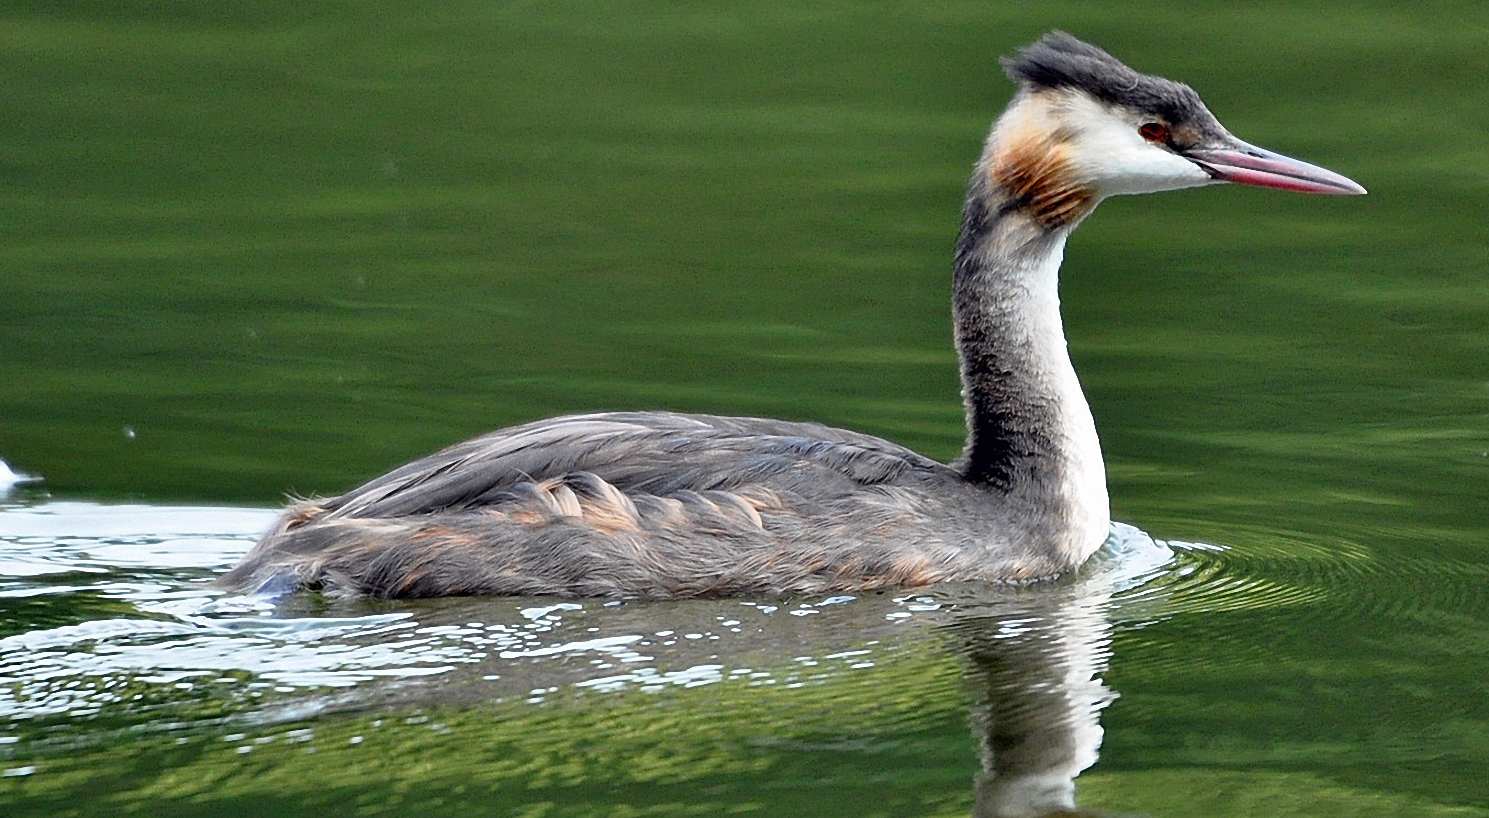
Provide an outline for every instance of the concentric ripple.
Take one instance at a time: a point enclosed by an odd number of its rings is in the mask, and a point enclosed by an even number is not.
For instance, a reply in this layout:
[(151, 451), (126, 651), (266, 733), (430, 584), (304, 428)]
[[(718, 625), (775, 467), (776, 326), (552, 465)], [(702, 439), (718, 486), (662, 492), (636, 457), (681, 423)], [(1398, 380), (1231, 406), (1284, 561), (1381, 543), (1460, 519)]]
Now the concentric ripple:
[(1230, 532), (1225, 546), (1169, 541), (1177, 556), (1175, 568), (1146, 588), (1142, 593), (1163, 596), (1169, 613), (1256, 610), (1280, 608), (1302, 609), (1295, 616), (1302, 623), (1316, 617), (1408, 618), (1477, 607), (1489, 572), (1483, 564), (1428, 550), (1378, 549), (1338, 537), (1325, 541), (1297, 533), (1238, 528)]

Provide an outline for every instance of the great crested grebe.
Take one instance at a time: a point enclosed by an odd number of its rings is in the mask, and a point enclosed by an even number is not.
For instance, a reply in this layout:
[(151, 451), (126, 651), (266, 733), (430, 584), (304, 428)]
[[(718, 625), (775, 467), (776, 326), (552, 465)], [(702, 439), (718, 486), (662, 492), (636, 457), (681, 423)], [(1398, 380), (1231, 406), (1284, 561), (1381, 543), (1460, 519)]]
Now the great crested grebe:
[(549, 419), (497, 431), (407, 464), (340, 497), (293, 504), (220, 584), (235, 590), (307, 588), (384, 597), (460, 595), (543, 595), (672, 598), (708, 595), (809, 593), (966, 580), (1024, 582), (1058, 575), (1081, 564), (1109, 535), (1109, 504), (1097, 431), (1066, 349), (1056, 283), (1067, 235), (1103, 198), (1231, 182), (1310, 193), (1361, 194), (1364, 188), (1333, 172), (1251, 146), (1230, 135), (1187, 85), (1136, 72), (1095, 46), (1055, 31), (1003, 62), (1019, 90), (993, 126), (969, 183), (954, 258), (953, 312), (968, 430), (963, 455), (949, 466), (869, 435), (809, 423), (659, 412), (602, 413)]

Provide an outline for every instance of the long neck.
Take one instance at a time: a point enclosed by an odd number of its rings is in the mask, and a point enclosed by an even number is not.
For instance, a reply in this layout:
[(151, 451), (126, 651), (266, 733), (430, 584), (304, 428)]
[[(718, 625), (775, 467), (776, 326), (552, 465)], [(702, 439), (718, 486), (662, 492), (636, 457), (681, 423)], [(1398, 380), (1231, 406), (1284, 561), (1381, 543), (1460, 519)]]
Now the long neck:
[(956, 465), (969, 481), (1007, 496), (1008, 504), (1032, 535), (1058, 540), (1074, 559), (1083, 559), (1105, 539), (1109, 522), (1105, 474), (1094, 422), (1070, 360), (1059, 311), (1058, 274), (1065, 242), (1075, 220), (1054, 225), (1029, 210), (1027, 198), (1011, 194), (997, 180), (985, 157), (971, 181), (955, 257), (953, 310), (968, 428), (965, 452)]

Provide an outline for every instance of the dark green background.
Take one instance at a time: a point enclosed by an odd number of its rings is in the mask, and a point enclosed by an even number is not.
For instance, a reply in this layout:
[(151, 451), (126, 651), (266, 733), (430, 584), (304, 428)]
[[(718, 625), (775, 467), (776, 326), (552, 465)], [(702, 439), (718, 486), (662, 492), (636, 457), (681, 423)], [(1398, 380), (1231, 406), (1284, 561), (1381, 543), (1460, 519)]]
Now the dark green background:
[(1187, 80), (1243, 138), (1347, 172), (1373, 190), (1367, 199), (1324, 199), (1253, 190), (1211, 189), (1109, 202), (1072, 240), (1063, 283), (1071, 343), (1105, 440), (1118, 514), (1143, 524), (1162, 516), (1285, 514), (1371, 515), (1430, 496), (1421, 513), (1464, 515), (1486, 495), (1461, 495), (1486, 466), (1486, 255), (1481, 200), (1489, 168), (1485, 14), (1480, 4), (1255, 3), (1181, 9), (1167, 4), (809, 3), (502, 4), (116, 3), (59, 14), (53, 4), (10, 3), (2, 18), (4, 120), (0, 124), (0, 368), (0, 455), (72, 495), (273, 502), (285, 491), (332, 493), (414, 455), (490, 428), (562, 411), (656, 407), (816, 419), (880, 433), (942, 458), (959, 450), (961, 429), (947, 314), (948, 262), (964, 177), (989, 122), (1010, 92), (995, 59), (1057, 24), (1098, 42), (1143, 69)]
[[(962, 427), (948, 317), (949, 259), (964, 179), (989, 123), (1011, 93), (995, 59), (1057, 26), (1094, 41), (1140, 69), (1190, 82), (1241, 138), (1342, 172), (1371, 189), (1367, 198), (1311, 198), (1253, 189), (1208, 189), (1107, 202), (1072, 238), (1062, 278), (1067, 331), (1106, 449), (1115, 515), (1159, 536), (1229, 545), (1229, 574), (1185, 615), (1119, 640), (1110, 679), (1124, 697), (1108, 714), (1104, 762), (1084, 778), (1097, 806), (1166, 814), (1438, 815), (1486, 804), (1489, 620), (1482, 594), (1489, 558), (1489, 229), (1489, 8), (1480, 2), (904, 2), (607, 3), (125, 2), (70, 5), (11, 0), (0, 15), (0, 455), (62, 496), (276, 504), (285, 492), (332, 494), (414, 456), (491, 428), (570, 410), (661, 408), (811, 419), (877, 433), (944, 459), (958, 452)], [(943, 690), (921, 752), (971, 757), (959, 703)], [(907, 783), (926, 803), (965, 813), (967, 764), (944, 772), (946, 789)], [(779, 811), (768, 777), (731, 779)], [(707, 803), (706, 781), (676, 803)]]

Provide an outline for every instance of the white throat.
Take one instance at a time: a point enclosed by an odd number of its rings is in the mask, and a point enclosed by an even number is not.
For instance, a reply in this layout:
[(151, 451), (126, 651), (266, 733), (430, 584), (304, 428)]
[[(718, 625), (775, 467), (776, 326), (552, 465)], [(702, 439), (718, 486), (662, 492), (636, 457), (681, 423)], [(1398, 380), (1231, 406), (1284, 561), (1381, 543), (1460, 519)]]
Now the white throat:
[(1103, 457), (1094, 419), (1070, 357), (1060, 309), (1058, 274), (1063, 258), (1064, 240), (1064, 235), (1033, 272), (1030, 289), (1029, 331), (1038, 369), (1057, 410), (1057, 421), (1050, 430), (1056, 449), (1065, 462), (1060, 472), (1062, 484), (1058, 491), (1069, 503), (1070, 524), (1074, 530), (1073, 542), (1089, 544), (1090, 550), (1078, 556), (1082, 560), (1106, 539), (1110, 525), (1109, 499)]

